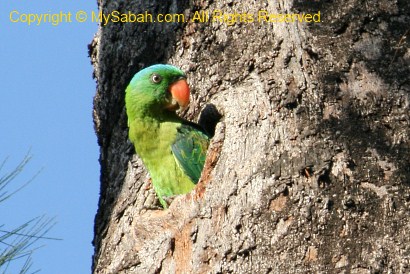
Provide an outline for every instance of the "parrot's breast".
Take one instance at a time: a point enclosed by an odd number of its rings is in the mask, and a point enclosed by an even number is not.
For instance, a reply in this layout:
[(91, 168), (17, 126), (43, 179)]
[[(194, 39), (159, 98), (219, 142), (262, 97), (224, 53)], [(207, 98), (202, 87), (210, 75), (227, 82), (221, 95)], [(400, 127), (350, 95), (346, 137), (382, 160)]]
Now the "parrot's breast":
[(139, 121), (137, 120), (130, 123), (130, 139), (134, 145), (137, 153), (144, 163), (151, 177), (154, 188), (161, 200), (161, 196), (169, 196), (186, 193), (192, 190), (195, 185), (179, 166), (172, 152), (172, 145), (175, 141), (178, 127), (181, 125), (175, 122), (165, 122)]

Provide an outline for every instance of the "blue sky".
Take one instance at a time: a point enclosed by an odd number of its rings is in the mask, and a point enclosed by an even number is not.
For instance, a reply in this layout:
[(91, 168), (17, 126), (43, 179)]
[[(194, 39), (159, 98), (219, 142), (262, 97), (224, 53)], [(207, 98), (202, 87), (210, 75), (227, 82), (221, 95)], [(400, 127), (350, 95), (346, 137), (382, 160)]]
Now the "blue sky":
[[(90, 273), (92, 252), (93, 223), (97, 207), (99, 191), (99, 178), (98, 147), (92, 121), (92, 100), (95, 93), (95, 83), (92, 77), (92, 69), (87, 51), (87, 45), (92, 39), (98, 28), (97, 24), (87, 21), (83, 23), (75, 22), (74, 14), (81, 9), (87, 12), (97, 11), (96, 1), (4, 0), (0, 12), (0, 77), (0, 162), (9, 156), (7, 164), (0, 172), (0, 176), (11, 170), (22, 160), (29, 150), (32, 159), (22, 173), (14, 182), (16, 186), (22, 184), (33, 176), (38, 170), (43, 169), (39, 176), (29, 185), (10, 199), (0, 205), (0, 223), (11, 229), (35, 217), (43, 215), (56, 218), (57, 223), (47, 236), (64, 239), (60, 241), (41, 241), (42, 247), (34, 253), (32, 270), (42, 269), (40, 273)], [(48, 13), (71, 12), (73, 16), (73, 23), (62, 23), (56, 26), (44, 22), (38, 26), (10, 22), (9, 14), (14, 10), (22, 13)]]

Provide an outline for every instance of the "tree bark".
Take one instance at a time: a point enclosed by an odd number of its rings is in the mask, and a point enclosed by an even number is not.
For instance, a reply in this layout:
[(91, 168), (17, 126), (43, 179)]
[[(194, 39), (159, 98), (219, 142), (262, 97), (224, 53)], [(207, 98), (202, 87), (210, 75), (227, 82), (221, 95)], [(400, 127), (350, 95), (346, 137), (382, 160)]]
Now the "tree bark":
[[(409, 47), (410, 5), (407, 0), (389, 1), (364, 0), (332, 1), (230, 1), (123, 1), (101, 0), (98, 5), (105, 15), (113, 11), (158, 14), (185, 14), (186, 23), (116, 23), (102, 24), (90, 47), (90, 55), (94, 65), (97, 90), (94, 102), (94, 121), (101, 153), (101, 194), (95, 222), (93, 273), (266, 273), (327, 272), (366, 273), (387, 272), (402, 273), (410, 271), (410, 223), (408, 218), (410, 205), (409, 130), (410, 51)], [(134, 74), (141, 69), (154, 63), (171, 63), (186, 71), (192, 91), (191, 105), (182, 115), (192, 121), (197, 120), (202, 110), (213, 104), (222, 117), (216, 128), (200, 183), (193, 192), (176, 198), (167, 210), (155, 209), (155, 195), (150, 187), (149, 176), (129, 141), (124, 102), (124, 90)], [(258, 13), (264, 10), (271, 14), (320, 13), (321, 23), (280, 23), (258, 22)], [(190, 20), (196, 11), (208, 11), (211, 15), (218, 10), (226, 14), (245, 13), (253, 15), (254, 22), (237, 22), (231, 26), (226, 22), (194, 22)], [(205, 123), (212, 124), (217, 119), (205, 112)]]

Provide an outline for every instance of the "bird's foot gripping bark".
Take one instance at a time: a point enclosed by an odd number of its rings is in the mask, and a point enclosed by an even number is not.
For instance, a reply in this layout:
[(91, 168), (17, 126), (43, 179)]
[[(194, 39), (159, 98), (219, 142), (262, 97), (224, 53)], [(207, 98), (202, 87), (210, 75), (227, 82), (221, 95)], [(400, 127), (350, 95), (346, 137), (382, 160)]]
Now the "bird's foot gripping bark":
[(181, 195), (173, 195), (171, 196), (163, 196), (162, 199), (160, 199), (161, 204), (164, 206), (164, 209), (168, 208), (174, 200), (177, 197)]
[(145, 210), (159, 210), (163, 209), (163, 207), (161, 199), (159, 198), (158, 197), (153, 187), (151, 179), (149, 179), (149, 180), (145, 187), (145, 191), (144, 194), (145, 198), (143, 206), (144, 211)]
[(167, 209), (171, 204), (178, 195), (166, 196), (158, 197), (155, 192), (151, 192), (148, 196), (144, 203), (144, 209), (149, 210), (158, 210)]

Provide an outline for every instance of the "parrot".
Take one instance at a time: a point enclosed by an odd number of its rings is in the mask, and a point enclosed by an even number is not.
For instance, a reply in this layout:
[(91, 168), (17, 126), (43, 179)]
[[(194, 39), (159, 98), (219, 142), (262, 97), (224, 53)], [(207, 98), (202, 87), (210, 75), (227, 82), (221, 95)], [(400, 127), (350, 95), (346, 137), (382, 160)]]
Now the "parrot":
[(187, 108), (190, 98), (190, 90), (185, 73), (177, 67), (166, 64), (156, 64), (143, 69), (134, 75), (127, 87), (125, 93), (125, 104), (129, 129), (128, 136), (135, 149), (135, 151), (142, 160), (151, 178), (152, 185), (161, 204), (166, 209), (168, 205), (166, 199), (181, 194), (185, 194), (193, 190), (200, 178), (203, 169), (210, 140), (209, 134), (197, 124), (184, 119), (178, 116), (176, 110)]

